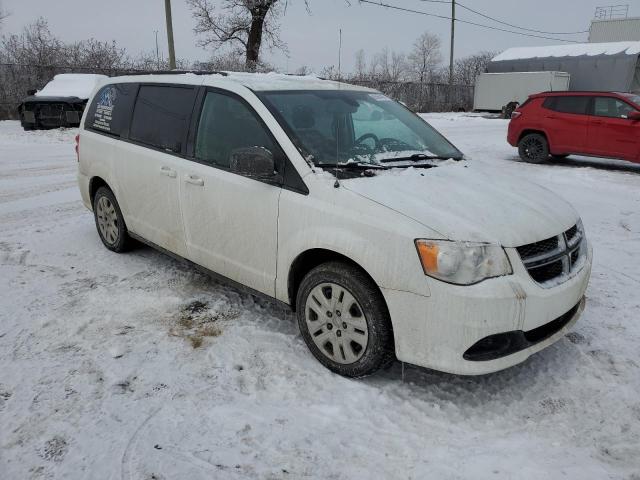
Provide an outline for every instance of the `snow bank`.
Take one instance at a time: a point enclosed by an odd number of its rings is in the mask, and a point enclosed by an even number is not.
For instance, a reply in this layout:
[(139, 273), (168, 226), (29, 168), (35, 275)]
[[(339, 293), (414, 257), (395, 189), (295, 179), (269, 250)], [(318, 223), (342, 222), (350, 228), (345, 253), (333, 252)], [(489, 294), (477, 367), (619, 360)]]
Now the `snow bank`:
[(88, 99), (94, 88), (102, 81), (108, 77), (104, 75), (94, 74), (59, 74), (54, 76), (53, 80), (46, 84), (44, 88), (34, 95), (41, 97), (77, 97), (83, 99)]
[(625, 42), (591, 43), (549, 46), (533, 47), (520, 47), (510, 48), (506, 50), (492, 59), (493, 62), (524, 59), (551, 57), (573, 57), (587, 55), (587, 56), (624, 54), (631, 55), (636, 55), (640, 54), (640, 41), (627, 41)]

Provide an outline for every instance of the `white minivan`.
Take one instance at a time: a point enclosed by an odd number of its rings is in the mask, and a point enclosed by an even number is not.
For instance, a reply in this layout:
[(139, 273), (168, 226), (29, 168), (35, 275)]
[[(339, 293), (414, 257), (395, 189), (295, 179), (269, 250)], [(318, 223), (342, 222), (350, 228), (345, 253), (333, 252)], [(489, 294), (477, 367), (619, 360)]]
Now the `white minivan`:
[(295, 311), (302, 336), (314, 357), (333, 371), (352, 378), (370, 374), (395, 360), (458, 374), (483, 374), (513, 366), (560, 339), (577, 320), (583, 309), (592, 256), (580, 218), (572, 206), (543, 187), (486, 170), (470, 160), (419, 116), (375, 90), (309, 77), (224, 73), (127, 76), (109, 79), (93, 95), (84, 114), (77, 141), (79, 186), (85, 206), (93, 211), (99, 236), (108, 249), (121, 253), (135, 239), (190, 262), (253, 293), (268, 296)]

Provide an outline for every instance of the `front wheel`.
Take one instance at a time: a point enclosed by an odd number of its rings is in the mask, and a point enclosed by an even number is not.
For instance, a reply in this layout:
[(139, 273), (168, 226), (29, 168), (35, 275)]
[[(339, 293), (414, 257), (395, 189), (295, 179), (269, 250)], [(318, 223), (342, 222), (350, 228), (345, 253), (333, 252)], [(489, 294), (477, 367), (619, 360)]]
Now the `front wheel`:
[(549, 146), (545, 137), (541, 134), (533, 133), (524, 136), (518, 143), (518, 150), (520, 158), (525, 161), (532, 163), (541, 163), (547, 160), (549, 156)]
[(395, 359), (392, 328), (388, 311), (382, 295), (375, 284), (366, 274), (356, 267), (342, 262), (329, 262), (316, 267), (307, 274), (302, 281), (296, 299), (298, 324), (303, 338), (309, 349), (319, 362), (334, 372), (347, 377), (360, 377), (372, 374), (381, 368), (389, 366)]
[(94, 216), (97, 229), (101, 240), (106, 248), (115, 252), (119, 253), (127, 250), (131, 243), (123, 217), (117, 201), (112, 191), (105, 187), (101, 187), (95, 192), (93, 203)]

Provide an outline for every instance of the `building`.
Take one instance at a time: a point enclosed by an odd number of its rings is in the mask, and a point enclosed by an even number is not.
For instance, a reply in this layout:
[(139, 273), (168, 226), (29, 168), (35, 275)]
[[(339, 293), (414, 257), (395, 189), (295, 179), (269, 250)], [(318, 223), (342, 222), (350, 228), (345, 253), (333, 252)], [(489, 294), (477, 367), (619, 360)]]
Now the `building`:
[(589, 31), (589, 42), (593, 43), (631, 41), (640, 41), (640, 17), (632, 18), (595, 19), (591, 23)]
[(490, 73), (550, 71), (570, 73), (570, 90), (590, 90), (632, 92), (640, 92), (640, 41), (625, 41), (627, 42), (591, 43), (551, 46), (510, 48), (493, 58), (486, 69)]

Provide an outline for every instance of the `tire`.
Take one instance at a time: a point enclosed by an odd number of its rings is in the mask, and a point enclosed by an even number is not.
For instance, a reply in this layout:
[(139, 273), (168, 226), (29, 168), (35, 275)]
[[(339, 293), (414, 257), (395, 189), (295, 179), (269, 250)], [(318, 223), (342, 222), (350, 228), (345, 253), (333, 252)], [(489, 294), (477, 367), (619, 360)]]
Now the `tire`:
[(549, 146), (547, 140), (542, 134), (533, 133), (524, 136), (518, 143), (518, 150), (520, 158), (525, 161), (538, 164), (547, 160), (549, 156)]
[(370, 375), (382, 368), (389, 367), (395, 358), (392, 327), (387, 307), (377, 286), (366, 274), (356, 267), (343, 262), (334, 261), (326, 263), (312, 269), (301, 282), (296, 299), (298, 325), (302, 336), (308, 347), (317, 360), (330, 370), (343, 376), (355, 378)]
[(130, 246), (132, 242), (130, 238), (120, 209), (117, 201), (112, 191), (106, 187), (99, 187), (94, 196), (93, 205), (94, 217), (98, 233), (102, 242), (107, 249), (119, 253), (126, 251)]

